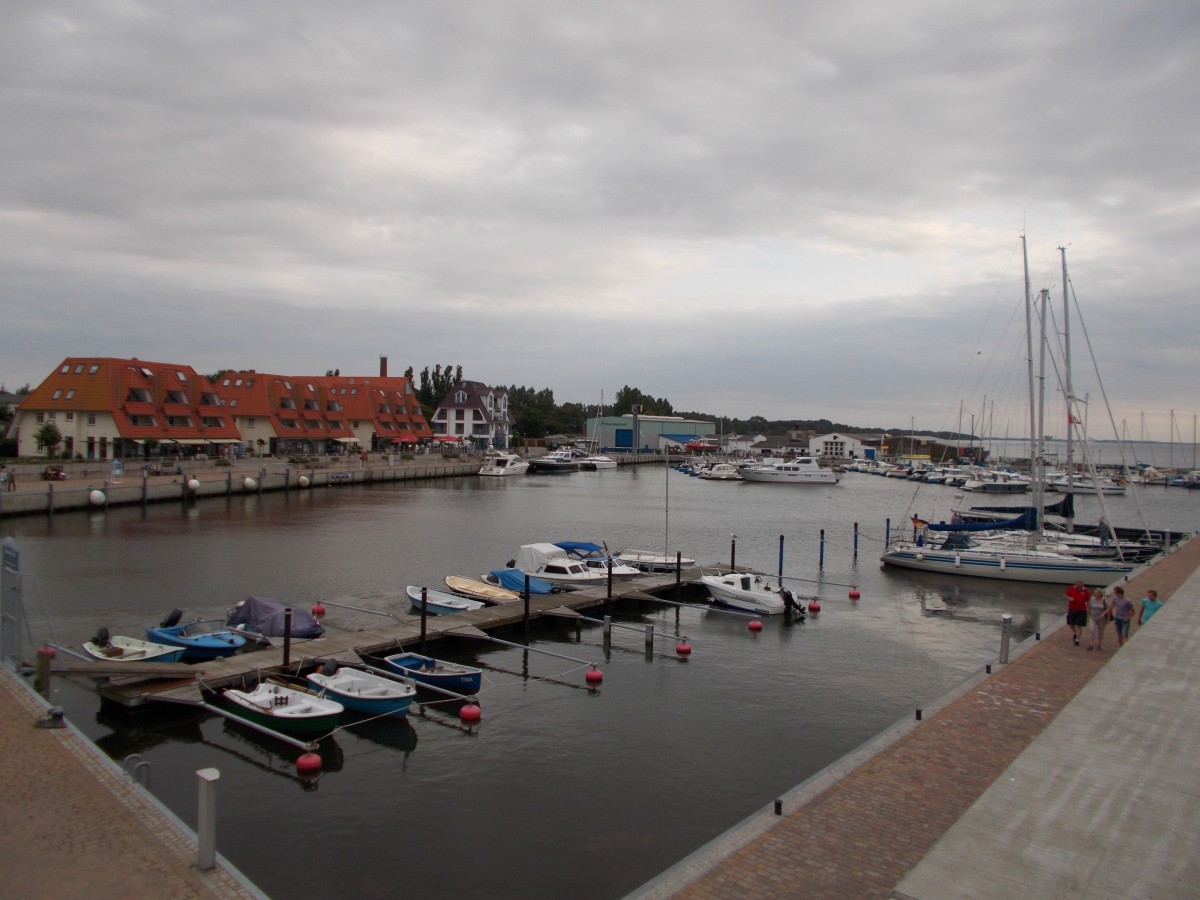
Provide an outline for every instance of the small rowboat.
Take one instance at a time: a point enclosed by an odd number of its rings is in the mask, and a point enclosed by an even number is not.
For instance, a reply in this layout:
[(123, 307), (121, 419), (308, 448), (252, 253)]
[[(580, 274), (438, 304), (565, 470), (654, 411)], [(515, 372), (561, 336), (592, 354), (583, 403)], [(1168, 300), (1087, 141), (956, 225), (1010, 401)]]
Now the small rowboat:
[(337, 701), (278, 684), (263, 682), (250, 691), (227, 689), (220, 695), (242, 717), (263, 726), (282, 731), (315, 735), (328, 733), (336, 728), (344, 707)]
[[(419, 586), (410, 585), (406, 587), (406, 592), (414, 611), (420, 614), (423, 604), (428, 614), (435, 615), (445, 615), (483, 608), (485, 604), (481, 601), (470, 599), (446, 592), (424, 589)], [(422, 598), (423, 591), (425, 596), (424, 602)]]
[(209, 660), (234, 655), (246, 642), (246, 638), (232, 631), (220, 620), (196, 621), (181, 625), (177, 624), (182, 614), (179, 610), (173, 610), (158, 627), (146, 628), (147, 639), (152, 642), (184, 648), (183, 660)]
[(453, 593), (491, 605), (498, 605), (513, 602), (521, 599), (520, 593), (500, 586), (460, 576), (451, 575), (444, 579), (447, 586)]
[(110, 636), (107, 628), (101, 628), (91, 640), (83, 643), (83, 648), (92, 658), (102, 661), (135, 662), (161, 662), (168, 663), (177, 662), (183, 657), (184, 648), (160, 644), (124, 636)]
[(340, 666), (335, 660), (328, 660), (319, 671), (311, 673), (306, 677), (308, 684), (322, 695), (331, 698), (350, 710), (376, 716), (386, 715), (400, 717), (407, 716), (410, 704), (417, 691), (411, 684), (398, 681), (356, 668)]
[(415, 653), (398, 653), (383, 658), (388, 668), (421, 684), (442, 688), (463, 694), (477, 694), (482, 687), (482, 669), (462, 665), (425, 656)]

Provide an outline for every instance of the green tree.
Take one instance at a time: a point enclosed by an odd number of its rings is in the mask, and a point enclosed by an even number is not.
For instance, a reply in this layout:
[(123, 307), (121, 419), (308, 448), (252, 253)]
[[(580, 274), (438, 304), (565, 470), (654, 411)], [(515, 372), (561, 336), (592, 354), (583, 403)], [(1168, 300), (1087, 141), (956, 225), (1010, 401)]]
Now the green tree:
[(40, 426), (34, 433), (34, 438), (39, 447), (45, 449), (48, 458), (52, 458), (58, 445), (61, 443), (62, 439), (61, 433), (55, 424), (51, 422), (47, 422)]

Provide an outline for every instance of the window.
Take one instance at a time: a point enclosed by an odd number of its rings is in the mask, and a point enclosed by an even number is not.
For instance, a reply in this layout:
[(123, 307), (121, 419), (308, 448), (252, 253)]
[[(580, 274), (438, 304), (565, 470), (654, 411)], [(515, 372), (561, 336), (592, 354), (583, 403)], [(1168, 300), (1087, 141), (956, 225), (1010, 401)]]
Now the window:
[(342, 430), (343, 426), (342, 422), (335, 420), (329, 422), (329, 426), (331, 430), (338, 431)]
[(48, 419), (53, 422), (56, 418), (56, 412), (52, 410), (48, 412)]
[(74, 421), (74, 413), (69, 411), (65, 413), (65, 417), (66, 421)]
[(187, 405), (188, 403), (188, 397), (185, 392), (173, 390), (167, 390), (166, 395), (165, 402), (169, 403)]
[(147, 368), (142, 367), (140, 371), (141, 371), (144, 376), (148, 378), (154, 378), (154, 373)]
[(461, 404), (466, 402), (467, 396), (465, 391), (459, 390), (455, 395), (455, 403)]
[(230, 400), (228, 405), (232, 408), (232, 407), (236, 407), (238, 404), (238, 399), (234, 398)]
[(185, 428), (190, 428), (192, 425), (190, 418), (186, 416), (167, 416), (167, 423), (169, 426)]
[(220, 428), (224, 426), (224, 420), (219, 417), (203, 417), (202, 422), (205, 427)]
[(391, 414), (391, 409), (389, 405), (385, 403), (381, 403), (379, 407), (378, 412), (385, 414)]
[(43, 412), (38, 412), (36, 416), (36, 423), (41, 424), (45, 422), (45, 416)]
[(319, 404), (315, 399), (309, 398), (304, 401), (304, 410), (319, 411)]
[(231, 379), (227, 378), (225, 378), (222, 383), (223, 386), (229, 386), (231, 383)]
[(290, 382), (284, 380), (283, 384), (286, 390), (291, 391), (292, 389)]
[(177, 370), (175, 373), (179, 381), (186, 383), (187, 379), (184, 372)]
[(315, 393), (315, 389), (313, 385), (310, 383), (308, 384), (307, 385), (307, 389), (311, 392)]
[(305, 424), (307, 428), (315, 430), (323, 430), (323, 425), (320, 420), (310, 419), (305, 419)]
[(76, 392), (75, 389), (69, 389), (65, 395), (66, 399), (70, 400), (74, 398)]
[(241, 386), (243, 382), (241, 378), (239, 378), (235, 380), (235, 385), (233, 386)]
[(70, 364), (64, 364), (60, 370), (60, 374), (68, 374), (70, 370)]
[(62, 389), (55, 389), (52, 395), (52, 399), (59, 400), (62, 396)]
[(150, 393), (147, 389), (141, 388), (130, 388), (125, 402), (137, 402), (148, 403), (152, 402)]
[(386, 421), (380, 423), (384, 430), (390, 431), (394, 430), (394, 426), (392, 422)]
[(297, 420), (291, 419), (281, 419), (281, 423), (282, 427), (292, 429), (299, 428)]
[(89, 367), (88, 374), (93, 375), (97, 373), (99, 369), (99, 364), (94, 364)]
[(87, 424), (90, 426), (95, 426), (96, 422), (96, 418), (95, 414), (89, 414), (87, 418)]
[(459, 409), (455, 411), (456, 415), (455, 416), (456, 420), (462, 422), (465, 418), (465, 410)]
[(217, 394), (210, 392), (203, 392), (201, 395), (201, 405), (220, 406), (221, 404), (221, 400)]
[(340, 404), (335, 400), (329, 400), (326, 404), (326, 411), (333, 412), (341, 412), (342, 408)]
[(283, 397), (280, 401), (280, 408), (291, 410), (296, 410), (296, 404), (293, 398), (287, 397)]
[(255, 428), (255, 417), (248, 417), (246, 421), (246, 428)]
[(82, 374), (84, 369), (84, 364), (79, 364), (75, 367), (74, 374)]

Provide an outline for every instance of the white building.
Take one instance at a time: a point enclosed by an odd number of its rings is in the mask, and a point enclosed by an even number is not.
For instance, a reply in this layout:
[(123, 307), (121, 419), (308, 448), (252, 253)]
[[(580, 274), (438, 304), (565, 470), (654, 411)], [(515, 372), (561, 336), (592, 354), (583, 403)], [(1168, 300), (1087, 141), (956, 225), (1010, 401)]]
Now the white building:
[(865, 446), (859, 439), (840, 433), (818, 435), (809, 440), (809, 454), (817, 458), (838, 459), (862, 459), (866, 457)]
[(506, 389), (490, 387), (480, 382), (463, 380), (441, 402), (430, 423), (435, 440), (454, 440), (471, 442), (479, 449), (511, 449), (511, 434), (513, 420), (509, 411)]

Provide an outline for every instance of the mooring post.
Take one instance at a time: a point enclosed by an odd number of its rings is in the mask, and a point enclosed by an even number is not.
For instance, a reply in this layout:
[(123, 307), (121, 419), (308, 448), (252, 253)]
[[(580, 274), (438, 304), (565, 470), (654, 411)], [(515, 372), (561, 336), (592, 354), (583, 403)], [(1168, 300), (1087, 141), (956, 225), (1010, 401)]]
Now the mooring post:
[(286, 667), (290, 665), (291, 636), (292, 632), (292, 619), (293, 611), (291, 607), (285, 607), (284, 614), (284, 636), (283, 659), (282, 665)]
[(426, 652), (427, 623), (426, 619), (427, 615), (427, 588), (422, 586), (421, 593), (420, 626), (420, 641), (421, 653), (423, 656)]
[(823, 569), (825, 550), (825, 529), (821, 528), (819, 535), (819, 568)]
[(36, 653), (35, 684), (35, 691), (49, 701), (51, 692), (50, 687), (51, 672), (50, 665), (55, 653), (53, 649), (47, 646), (43, 646), (38, 649)]
[(681, 551), (677, 551), (676, 557), (675, 574), (676, 578), (675, 583), (675, 588), (674, 601), (677, 603), (681, 602), (681, 580), (682, 576), (681, 569), (682, 567), (681, 562), (682, 556)]
[(731, 544), (730, 567), (731, 571), (735, 571), (736, 549), (736, 534), (731, 535)]
[(853, 555), (855, 559), (857, 559), (859, 542), (859, 526), (857, 522), (853, 522)]
[(1013, 617), (1010, 613), (1002, 615), (1001, 644), (999, 659), (1000, 664), (1007, 664), (1009, 659), (1009, 649), (1010, 639)]
[(890, 517), (885, 519), (885, 538), (884, 545), (885, 547), (890, 546), (890, 530), (891, 526)]
[(653, 649), (654, 635), (654, 627), (652, 623), (645, 624), (645, 644), (648, 651)]
[(784, 564), (784, 546), (785, 536), (781, 534), (779, 538), (778, 569), (778, 585), (781, 590), (783, 586), (782, 584)]
[(530, 604), (531, 600), (530, 579), (530, 575), (526, 572), (524, 581), (525, 587), (523, 594), (524, 605), (523, 616), (525, 643), (528, 644), (530, 635)]
[(606, 600), (612, 600), (613, 576), (613, 564), (612, 557), (610, 556), (606, 559), (607, 581), (607, 593)]
[(198, 810), (197, 833), (198, 843), (196, 865), (201, 871), (209, 871), (215, 867), (216, 839), (216, 784), (221, 774), (216, 768), (197, 769), (198, 785)]
[(148, 499), (148, 473), (144, 468), (142, 474), (141, 499), (141, 503), (144, 508), (147, 505)]

